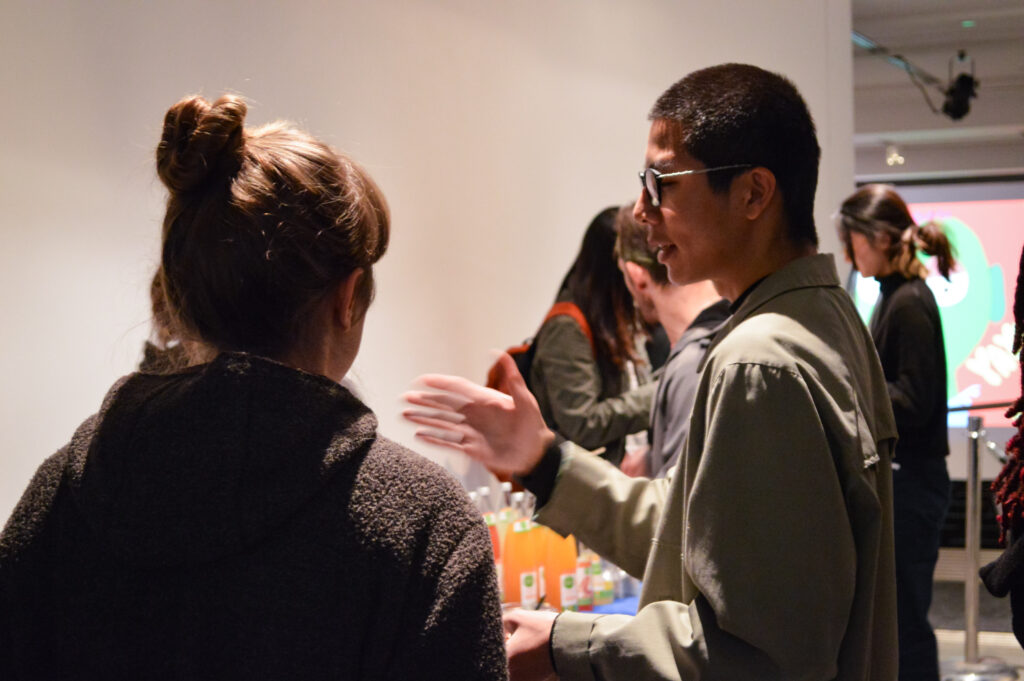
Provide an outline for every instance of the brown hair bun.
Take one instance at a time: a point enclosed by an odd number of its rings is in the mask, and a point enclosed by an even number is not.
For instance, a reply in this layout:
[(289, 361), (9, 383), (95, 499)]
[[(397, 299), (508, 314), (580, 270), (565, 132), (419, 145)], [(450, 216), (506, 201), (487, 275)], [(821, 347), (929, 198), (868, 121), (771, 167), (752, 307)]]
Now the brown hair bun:
[(241, 148), (244, 140), (243, 127), (248, 105), (236, 95), (223, 95), (212, 104), (202, 97), (195, 95), (184, 98), (169, 109), (165, 117), (162, 136), (156, 152), (158, 176), (172, 193), (184, 193), (199, 188), (213, 178), (226, 176), (237, 170)]
[(372, 265), (384, 254), (390, 237), (389, 216), (385, 198), (367, 172), (354, 161), (285, 121), (250, 129), (242, 129), (247, 107), (239, 96), (225, 95), (211, 105), (199, 96), (184, 98), (168, 110), (156, 155), (158, 175), (170, 190), (163, 224), (161, 266), (164, 295), (172, 332), (182, 342), (198, 341), (212, 351), (246, 351), (280, 360), (312, 332), (310, 311), (357, 269), (364, 270), (355, 290), (360, 314), (365, 312), (373, 297)]

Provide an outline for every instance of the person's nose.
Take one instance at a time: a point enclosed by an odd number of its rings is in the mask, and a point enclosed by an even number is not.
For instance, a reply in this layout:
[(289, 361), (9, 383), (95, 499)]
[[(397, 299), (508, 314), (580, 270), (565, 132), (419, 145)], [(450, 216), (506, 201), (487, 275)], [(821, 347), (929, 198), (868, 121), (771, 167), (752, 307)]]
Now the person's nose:
[(634, 205), (633, 214), (634, 219), (639, 223), (649, 225), (651, 221), (649, 220), (648, 210), (649, 210), (646, 190), (642, 189)]

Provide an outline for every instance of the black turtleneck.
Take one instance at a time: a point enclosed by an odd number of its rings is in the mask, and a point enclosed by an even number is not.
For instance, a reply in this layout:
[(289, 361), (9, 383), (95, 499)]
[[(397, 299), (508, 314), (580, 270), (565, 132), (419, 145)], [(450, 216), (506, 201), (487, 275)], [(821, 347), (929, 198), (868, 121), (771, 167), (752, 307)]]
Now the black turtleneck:
[(882, 294), (870, 320), (870, 330), (880, 358), (895, 416), (899, 438), (896, 447), (896, 460), (903, 465), (912, 465), (915, 460), (946, 456), (949, 452), (947, 430), (947, 372), (944, 343), (938, 307), (932, 293), (922, 278), (907, 279), (898, 272), (879, 279)]

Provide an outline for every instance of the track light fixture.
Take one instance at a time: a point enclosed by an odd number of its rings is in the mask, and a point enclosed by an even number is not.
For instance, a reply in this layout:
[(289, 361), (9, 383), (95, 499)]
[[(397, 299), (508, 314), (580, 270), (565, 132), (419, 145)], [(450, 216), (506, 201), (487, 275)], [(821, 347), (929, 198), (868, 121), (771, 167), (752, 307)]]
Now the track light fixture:
[[(852, 37), (854, 44), (883, 59), (908, 73), (913, 83), (921, 92), (933, 113), (942, 113), (957, 122), (966, 116), (970, 108), (970, 99), (977, 97), (977, 90), (979, 83), (974, 76), (974, 60), (963, 50), (959, 50), (955, 56), (949, 59), (949, 80), (945, 85), (936, 77), (912, 63), (901, 55), (891, 53), (889, 49), (879, 45), (875, 41), (853, 30)], [(941, 110), (934, 105), (924, 85), (933, 86), (945, 97)]]
[[(974, 77), (974, 63), (973, 58), (969, 57), (964, 50), (959, 50), (957, 55), (949, 59), (949, 85), (945, 92), (945, 99), (941, 111), (955, 121), (963, 118), (969, 112), (970, 104), (970, 99), (976, 97), (978, 82)], [(959, 72), (954, 79), (954, 61)], [(969, 63), (970, 72), (965, 71)]]

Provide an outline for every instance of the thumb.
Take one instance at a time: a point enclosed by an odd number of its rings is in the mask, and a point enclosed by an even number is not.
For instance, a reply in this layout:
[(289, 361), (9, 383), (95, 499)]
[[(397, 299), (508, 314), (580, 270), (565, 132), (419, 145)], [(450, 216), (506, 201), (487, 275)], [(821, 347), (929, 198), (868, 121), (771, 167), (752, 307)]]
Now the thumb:
[(533, 397), (529, 389), (515, 362), (507, 352), (502, 352), (498, 359), (504, 379), (505, 392), (511, 396), (515, 404), (521, 404), (524, 400), (529, 402)]

